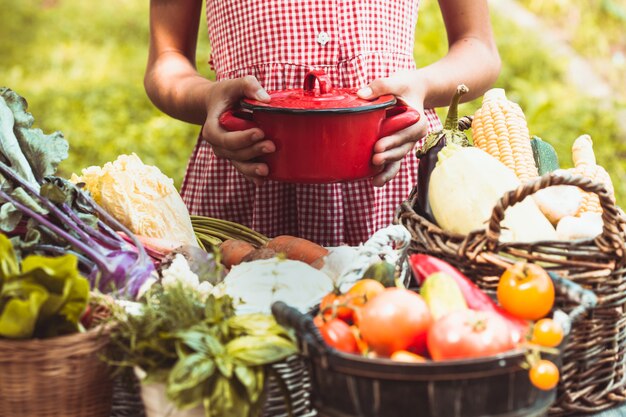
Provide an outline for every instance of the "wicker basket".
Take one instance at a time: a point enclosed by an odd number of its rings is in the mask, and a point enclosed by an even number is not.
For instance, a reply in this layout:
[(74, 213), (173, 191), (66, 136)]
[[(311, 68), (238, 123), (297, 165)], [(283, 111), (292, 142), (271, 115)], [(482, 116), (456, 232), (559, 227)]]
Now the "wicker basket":
[(0, 417), (108, 417), (111, 409), (112, 382), (109, 376), (107, 364), (101, 360), (100, 354), (108, 342), (107, 331), (98, 326), (86, 332), (47, 339), (21, 340), (0, 340)]
[[(436, 256), (456, 266), (473, 279), (484, 289), (493, 290), (496, 286), (501, 273), (514, 259), (525, 259), (531, 262), (539, 262), (547, 269), (552, 270), (593, 291), (598, 295), (598, 305), (585, 317), (581, 318), (572, 331), (563, 359), (563, 373), (557, 399), (550, 411), (554, 416), (596, 412), (626, 400), (626, 258), (625, 253), (626, 219), (603, 186), (582, 177), (547, 174), (504, 195), (494, 208), (486, 229), (473, 232), (466, 236), (446, 232), (413, 211), (415, 192), (399, 208), (395, 220), (409, 229), (412, 235), (409, 253), (424, 253)], [(542, 188), (561, 184), (577, 186), (584, 190), (598, 195), (603, 209), (603, 233), (594, 239), (567, 242), (499, 243), (501, 224), (506, 209)], [(566, 311), (571, 307), (557, 297), (558, 306)]]

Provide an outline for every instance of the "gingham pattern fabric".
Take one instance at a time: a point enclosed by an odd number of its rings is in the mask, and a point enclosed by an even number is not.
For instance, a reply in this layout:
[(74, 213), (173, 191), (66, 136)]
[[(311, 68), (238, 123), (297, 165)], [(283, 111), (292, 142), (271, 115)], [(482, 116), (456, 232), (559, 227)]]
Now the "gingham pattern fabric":
[[(314, 69), (323, 69), (336, 87), (362, 87), (377, 78), (386, 77), (399, 70), (416, 68), (413, 58), (414, 31), (417, 19), (418, 0), (208, 0), (206, 8), (209, 36), (212, 49), (210, 62), (218, 81), (253, 74), (268, 91), (301, 88), (305, 72)], [(356, 245), (365, 241), (377, 230), (390, 224), (397, 206), (406, 198), (416, 181), (417, 160), (412, 152), (408, 154), (398, 175), (382, 188), (373, 187), (370, 180), (333, 184), (292, 184), (269, 181), (258, 187), (246, 179), (226, 160), (216, 157), (207, 142), (199, 140), (190, 159), (181, 193), (191, 213), (238, 222), (271, 237), (283, 234), (299, 236), (326, 246), (343, 244)], [(433, 110), (426, 110), (431, 129), (440, 128), (441, 124)]]

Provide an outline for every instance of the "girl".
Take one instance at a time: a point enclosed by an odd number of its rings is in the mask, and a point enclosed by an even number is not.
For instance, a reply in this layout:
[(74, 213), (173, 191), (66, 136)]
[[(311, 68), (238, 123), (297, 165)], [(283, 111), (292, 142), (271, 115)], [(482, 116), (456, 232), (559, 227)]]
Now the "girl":
[[(195, 51), (203, 0), (151, 0), (150, 18), (151, 24), (150, 49), (145, 81), (146, 91), (155, 105), (173, 117), (202, 126), (201, 134), (189, 162), (181, 193), (191, 213), (235, 221), (270, 236), (289, 234), (305, 238), (326, 246), (342, 244), (358, 245), (377, 230), (390, 224), (396, 208), (408, 195), (416, 181), (417, 163), (413, 149), (430, 130), (442, 127), (433, 109), (448, 104), (458, 84), (465, 83), (471, 91), (464, 99), (479, 97), (493, 84), (500, 70), (500, 62), (490, 26), (487, 0), (439, 0), (449, 44), (447, 56), (425, 67), (417, 69), (413, 57), (414, 36), (418, 12), (418, 0), (207, 0), (206, 9), (209, 39), (212, 49), (210, 63), (216, 74), (216, 82), (202, 77), (195, 68)], [(338, 184), (292, 184), (267, 180), (268, 167), (253, 158), (275, 151), (275, 146), (259, 128), (228, 133), (219, 126), (218, 117), (245, 97), (269, 102), (268, 91), (302, 87), (303, 76), (311, 69), (323, 69), (336, 87), (358, 87), (360, 98), (371, 99), (390, 93), (418, 110), (422, 116), (416, 124), (376, 142), (372, 163), (385, 168), (374, 178)]]

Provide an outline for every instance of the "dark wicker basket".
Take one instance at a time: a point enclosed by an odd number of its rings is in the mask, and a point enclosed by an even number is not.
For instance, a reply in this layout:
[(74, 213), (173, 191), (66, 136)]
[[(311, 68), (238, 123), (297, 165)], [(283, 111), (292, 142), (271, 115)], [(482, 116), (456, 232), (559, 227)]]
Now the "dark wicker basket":
[[(525, 352), (520, 349), (489, 357), (424, 363), (402, 363), (383, 358), (368, 358), (338, 351), (325, 343), (310, 314), (305, 315), (281, 302), (275, 302), (272, 311), (278, 322), (296, 330), (303, 354), (307, 359), (310, 368), (313, 404), (320, 414), (326, 417), (380, 417), (403, 416), (426, 417), (539, 417), (544, 415), (556, 398), (557, 390), (541, 391), (531, 385), (527, 370), (521, 366), (525, 361)], [(598, 302), (594, 293), (551, 272), (557, 294), (573, 306), (567, 317), (560, 311), (558, 320), (568, 329)], [(561, 353), (568, 342), (567, 336), (559, 348), (559, 354), (543, 356), (552, 360), (559, 367), (562, 363)]]
[[(486, 228), (471, 233), (466, 236), (448, 233), (419, 215), (413, 210), (415, 193), (399, 207), (395, 222), (408, 227), (413, 237), (408, 253), (423, 253), (436, 256), (456, 266), (485, 289), (494, 289), (504, 268), (518, 258), (538, 263), (595, 292), (599, 299), (596, 307), (575, 325), (563, 357), (563, 373), (556, 402), (549, 412), (554, 415), (566, 415), (595, 412), (608, 408), (626, 400), (626, 260), (625, 252), (626, 219), (603, 186), (582, 177), (547, 174), (534, 181), (525, 184), (503, 196), (496, 205)], [(561, 184), (578, 186), (585, 191), (597, 194), (603, 209), (603, 232), (595, 239), (575, 241), (548, 241), (532, 243), (499, 243), (501, 224), (506, 209), (542, 188)], [(566, 310), (572, 307), (557, 297), (558, 307)]]

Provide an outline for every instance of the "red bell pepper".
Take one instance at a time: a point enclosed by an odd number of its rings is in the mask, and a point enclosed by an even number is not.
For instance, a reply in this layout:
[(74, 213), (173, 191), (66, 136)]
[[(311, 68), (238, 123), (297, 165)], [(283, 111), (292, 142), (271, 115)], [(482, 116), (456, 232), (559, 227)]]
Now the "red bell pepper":
[(514, 316), (504, 310), (499, 306), (484, 292), (479, 287), (456, 268), (447, 262), (436, 257), (424, 254), (412, 254), (409, 258), (409, 264), (415, 278), (420, 285), (432, 274), (436, 272), (441, 272), (446, 274), (453, 278), (461, 290), (467, 304), (470, 309), (480, 311), (493, 311), (497, 313), (509, 324), (513, 338), (515, 343), (521, 342), (525, 337), (529, 329), (529, 323), (525, 320)]

